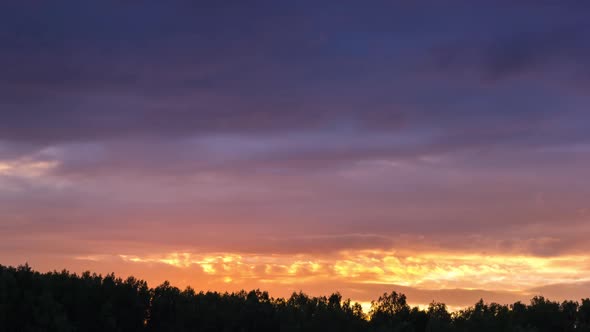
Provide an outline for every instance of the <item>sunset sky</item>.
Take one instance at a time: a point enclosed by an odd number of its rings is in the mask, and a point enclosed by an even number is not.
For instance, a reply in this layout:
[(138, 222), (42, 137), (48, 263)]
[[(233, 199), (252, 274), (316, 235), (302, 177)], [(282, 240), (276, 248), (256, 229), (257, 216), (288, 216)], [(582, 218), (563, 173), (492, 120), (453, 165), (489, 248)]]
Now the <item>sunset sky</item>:
[(590, 297), (590, 3), (586, 1), (293, 1), (19, 0), (0, 3), (0, 265), (28, 264), (36, 270), (94, 271), (143, 278), (153, 287), (167, 279), (175, 286), (219, 291), (260, 288), (280, 297), (301, 290), (315, 296), (337, 291), (364, 304), (387, 290), (405, 293), (412, 305), (425, 305), (436, 299), (456, 308), (484, 300), (508, 303), (542, 294), (556, 300)]

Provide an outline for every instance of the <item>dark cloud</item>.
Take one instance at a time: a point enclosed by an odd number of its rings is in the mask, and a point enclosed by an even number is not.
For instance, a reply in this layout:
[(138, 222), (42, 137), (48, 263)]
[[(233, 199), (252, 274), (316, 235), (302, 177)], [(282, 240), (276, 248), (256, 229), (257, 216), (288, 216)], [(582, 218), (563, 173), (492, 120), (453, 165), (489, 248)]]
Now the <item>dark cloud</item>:
[(590, 31), (590, 23), (575, 14), (570, 17), (558, 17), (548, 22), (540, 22), (533, 26), (509, 21), (505, 23), (510, 30), (477, 36), (470, 39), (458, 40), (433, 47), (432, 52), (435, 64), (442, 70), (448, 70), (448, 73), (472, 72), (481, 74), (483, 80), (499, 81), (531, 73), (535, 76), (554, 75), (554, 71), (569, 70), (570, 80), (575, 81), (577, 72), (587, 72), (590, 67), (588, 59), (590, 55), (590, 43), (586, 37)]
[[(458, 119), (456, 126), (446, 127), (453, 135), (467, 129), (476, 141), (481, 118), (496, 122), (496, 127), (507, 122), (526, 124), (539, 113), (557, 113), (558, 96), (552, 93), (530, 103), (500, 90), (488, 96), (468, 84), (458, 84), (450, 78), (441, 83), (414, 76), (424, 52), (443, 41), (455, 39), (460, 41), (435, 52), (435, 61), (457, 73), (473, 70), (470, 65), (481, 62), (487, 76), (499, 78), (549, 63), (575, 62), (585, 64), (588, 46), (584, 37), (589, 27), (575, 12), (562, 8), (501, 5), (478, 8), (463, 4), (456, 13), (448, 7), (434, 4), (424, 7), (409, 5), (394, 6), (383, 3), (360, 9), (351, 3), (317, 6), (274, 4), (250, 6), (239, 3), (196, 5), (180, 1), (172, 4), (104, 2), (84, 6), (69, 0), (57, 4), (35, 3), (6, 5), (2, 12), (3, 50), (0, 63), (4, 78), (0, 91), (3, 118), (0, 124), (0, 140), (46, 145), (59, 142), (86, 142), (143, 137), (179, 137), (216, 134), (266, 135), (292, 131), (331, 130), (336, 127), (358, 127), (363, 130), (396, 131), (400, 129), (436, 126), (439, 118)], [(506, 22), (502, 25), (484, 15), (485, 8), (503, 14)], [(489, 99), (518, 98), (519, 102), (505, 102), (486, 108)], [(482, 22), (475, 22), (463, 13), (482, 17)], [(476, 100), (465, 104), (465, 92)], [(538, 88), (517, 93), (543, 93)], [(489, 140), (493, 141), (503, 134), (492, 133)], [(444, 24), (449, 30), (436, 29)], [(450, 15), (437, 15), (442, 10)], [(521, 17), (529, 9), (530, 16)]]

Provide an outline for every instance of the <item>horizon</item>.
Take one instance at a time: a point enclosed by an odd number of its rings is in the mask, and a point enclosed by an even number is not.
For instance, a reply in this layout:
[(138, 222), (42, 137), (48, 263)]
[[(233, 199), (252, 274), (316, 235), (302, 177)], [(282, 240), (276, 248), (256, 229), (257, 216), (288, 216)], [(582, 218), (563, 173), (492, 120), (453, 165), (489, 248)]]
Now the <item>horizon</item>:
[(86, 275), (103, 278), (103, 280), (110, 277), (123, 283), (131, 278), (138, 283), (145, 282), (146, 286), (152, 291), (159, 287), (168, 286), (177, 289), (182, 292), (192, 292), (195, 294), (204, 294), (213, 293), (221, 295), (239, 295), (254, 292), (258, 292), (267, 294), (270, 300), (274, 302), (282, 300), (286, 300), (294, 296), (301, 295), (312, 297), (328, 299), (332, 295), (340, 295), (342, 303), (349, 300), (351, 305), (360, 305), (361, 311), (365, 316), (364, 319), (370, 322), (372, 309), (375, 309), (374, 305), (379, 305), (380, 298), (395, 294), (404, 297), (409, 308), (427, 312), (431, 306), (442, 304), (449, 314), (459, 314), (466, 311), (471, 310), (480, 303), (487, 305), (499, 305), (504, 306), (513, 310), (513, 306), (518, 304), (533, 305), (534, 301), (540, 299), (544, 301), (556, 303), (564, 307), (569, 301), (582, 305), (586, 302), (590, 301), (590, 298), (571, 299), (559, 300), (549, 298), (541, 294), (532, 294), (529, 299), (523, 300), (519, 299), (509, 303), (505, 303), (491, 302), (481, 298), (469, 305), (457, 306), (458, 307), (449, 306), (445, 303), (433, 300), (427, 303), (412, 304), (411, 299), (407, 298), (405, 294), (398, 289), (392, 289), (376, 295), (375, 298), (369, 301), (356, 301), (350, 298), (345, 297), (338, 291), (312, 295), (306, 293), (302, 290), (294, 290), (289, 294), (280, 296), (276, 296), (267, 290), (258, 288), (254, 289), (219, 290), (194, 288), (190, 284), (183, 287), (170, 283), (168, 279), (156, 284), (151, 284), (147, 281), (132, 275), (124, 276), (118, 275), (113, 272), (103, 274), (88, 270), (79, 273), (68, 271), (67, 269), (47, 271), (37, 271), (27, 263), (16, 266), (4, 266), (0, 264), (0, 268), (5, 268), (17, 270), (23, 269), (33, 273), (38, 273), (44, 276), (51, 274), (66, 274), (70, 277), (82, 278)]
[(378, 1), (364, 6), (353, 1), (241, 2), (141, 1), (104, 1), (92, 3), (65, 0), (57, 2), (27, 1), (0, 4), (0, 224), (0, 265), (16, 266), (27, 262), (34, 270), (108, 273), (145, 279), (153, 287), (168, 279), (174, 286), (223, 292), (244, 289), (263, 289), (280, 298), (300, 290), (314, 297), (337, 292), (362, 304), (392, 290), (407, 294), (409, 304), (425, 306), (435, 300), (456, 309), (472, 305), (479, 300), (507, 304), (541, 295), (553, 300), (578, 300), (590, 296), (590, 38), (589, 4), (585, 3), (454, 1), (444, 4), (433, 1), (399, 2)]

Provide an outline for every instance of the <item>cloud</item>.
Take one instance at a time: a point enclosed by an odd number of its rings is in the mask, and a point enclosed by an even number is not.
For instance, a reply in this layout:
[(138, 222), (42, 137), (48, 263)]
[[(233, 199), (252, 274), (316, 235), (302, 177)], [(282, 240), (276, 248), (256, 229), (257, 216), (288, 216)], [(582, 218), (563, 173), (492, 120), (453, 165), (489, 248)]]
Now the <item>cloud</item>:
[[(456, 134), (468, 130), (473, 141), (518, 140), (524, 136), (542, 139), (544, 132), (532, 124), (539, 114), (551, 114), (569, 109), (555, 93), (536, 93), (535, 101), (510, 101), (515, 95), (501, 89), (487, 97), (470, 82), (459, 82), (450, 76), (441, 81), (416, 76), (418, 60), (433, 45), (443, 44), (434, 55), (435, 61), (452, 72), (475, 72), (481, 66), (488, 77), (500, 77), (535, 66), (550, 62), (574, 61), (583, 65), (587, 49), (584, 37), (588, 25), (567, 9), (552, 10), (539, 6), (524, 6), (535, 14), (525, 18), (517, 16), (525, 9), (511, 5), (498, 6), (506, 11), (506, 27), (498, 27), (497, 22), (458, 22), (472, 25), (473, 33), (460, 24), (449, 25), (448, 32), (415, 31), (410, 38), (400, 39), (400, 30), (416, 23), (403, 18), (411, 16), (434, 26), (456, 19), (451, 15), (439, 15), (439, 10), (450, 11), (444, 6), (432, 4), (424, 9), (408, 5), (397, 8), (383, 4), (382, 10), (353, 8), (352, 4), (342, 4), (340, 11), (357, 13), (359, 22), (325, 14), (335, 9), (328, 5), (311, 12), (298, 7), (272, 5), (256, 9), (238, 4), (222, 10), (216, 6), (194, 6), (186, 3), (137, 5), (106, 2), (83, 8), (70, 0), (62, 4), (8, 6), (2, 19), (8, 33), (0, 63), (6, 78), (1, 90), (4, 114), (0, 127), (0, 140), (40, 145), (152, 138), (156, 139), (231, 134), (261, 136), (356, 127), (361, 135), (368, 131), (396, 132), (401, 129), (417, 130), (448, 128), (442, 135), (443, 140), (454, 133), (458, 142), (466, 138)], [(331, 37), (323, 45), (311, 43), (322, 30)], [(474, 104), (464, 102), (466, 93), (479, 98)], [(459, 12), (475, 11), (472, 6), (459, 6)], [(459, 38), (459, 42), (444, 46), (450, 37)], [(362, 18), (372, 17), (373, 24), (362, 24)], [(498, 128), (505, 122), (514, 123), (510, 128)], [(557, 15), (547, 26), (545, 18)], [(481, 115), (482, 123), (469, 113)], [(364, 49), (363, 57), (358, 56), (358, 49)], [(489, 120), (496, 125), (485, 127)]]
[(22, 160), (16, 161), (4, 162), (0, 163), (0, 176), (9, 176), (29, 178), (34, 178), (39, 177), (45, 174), (58, 165), (58, 161), (47, 162), (49, 161), (33, 161)]
[[(500, 286), (480, 291), (460, 290), (468, 285), (461, 274), (475, 280), (492, 272), (507, 288), (513, 272), (522, 269), (535, 288), (570, 281), (574, 260), (556, 268), (554, 260), (582, 255), (587, 251), (588, 170), (588, 98), (583, 84), (588, 65), (587, 20), (580, 5), (514, 4), (400, 4), (384, 3), (360, 7), (353, 2), (316, 5), (268, 3), (264, 6), (150, 2), (141, 4), (104, 1), (86, 5), (72, 0), (55, 3), (24, 2), (0, 5), (0, 69), (4, 78), (0, 84), (0, 259), (17, 263), (46, 253), (51, 259), (34, 261), (107, 270), (113, 265), (127, 273), (135, 269), (157, 280), (163, 267), (180, 283), (198, 280), (217, 287), (254, 276), (278, 289), (276, 275), (298, 287), (336, 285), (362, 290), (362, 299), (402, 283), (421, 303), (434, 296), (458, 296), (463, 304), (482, 294), (510, 300), (528, 291), (519, 283), (519, 295), (504, 291)], [(442, 292), (423, 288), (438, 281), (449, 283)], [(229, 262), (208, 253), (224, 252), (237, 260)], [(384, 254), (391, 249), (412, 251), (404, 256)], [(413, 284), (409, 270), (421, 275), (421, 284)], [(414, 264), (406, 259), (415, 253), (423, 262)], [(222, 274), (225, 263), (235, 274)], [(381, 253), (375, 257), (360, 252), (370, 250)], [(311, 282), (318, 274), (327, 279)], [(421, 257), (426, 252), (440, 256)]]
[(564, 283), (548, 285), (543, 286), (530, 289), (529, 292), (531, 294), (536, 294), (544, 296), (548, 298), (555, 299), (569, 299), (578, 300), (582, 298), (586, 298), (589, 293), (590, 295), (590, 282), (584, 281), (585, 282), (568, 283)]
[(559, 17), (548, 26), (545, 21), (538, 21), (533, 24), (529, 22), (509, 21), (506, 26), (517, 27), (509, 31), (498, 31), (463, 40), (440, 44), (432, 49), (433, 60), (439, 69), (455, 72), (464, 71), (481, 74), (482, 78), (487, 81), (498, 81), (530, 75), (534, 77), (541, 75), (549, 75), (558, 70), (568, 70), (571, 80), (575, 77), (573, 71), (586, 71), (590, 68), (590, 64), (587, 60), (590, 53), (590, 44), (584, 36), (590, 31), (590, 25), (584, 20), (574, 14), (569, 16)]
[[(20, 159), (7, 159), (2, 162), (8, 165), (21, 165), (22, 161), (54, 166), (33, 177), (1, 176), (0, 201), (3, 234), (8, 238), (20, 233), (48, 236), (63, 232), (98, 245), (114, 240), (117, 247), (129, 242), (153, 243), (175, 250), (175, 244), (208, 251), (229, 248), (242, 252), (318, 253), (350, 249), (381, 249), (395, 247), (428, 248), (439, 250), (506, 252), (548, 257), (582, 252), (588, 248), (580, 234), (585, 232), (588, 187), (583, 177), (588, 161), (576, 152), (535, 150), (450, 153), (390, 159), (346, 160), (322, 160), (323, 166), (318, 169), (305, 164), (304, 160), (294, 165), (287, 162), (307, 149), (314, 149), (314, 139), (298, 140), (302, 137), (280, 137), (277, 141), (226, 139), (190, 142), (179, 151), (176, 144), (164, 142), (125, 144), (113, 149), (100, 145), (88, 144), (53, 147)], [(347, 143), (329, 142), (327, 136), (318, 136), (327, 146), (325, 153)], [(355, 142), (361, 151), (379, 141), (363, 138)], [(294, 155), (282, 161), (280, 156), (284, 150), (294, 151)], [(22, 168), (11, 166), (13, 172)]]

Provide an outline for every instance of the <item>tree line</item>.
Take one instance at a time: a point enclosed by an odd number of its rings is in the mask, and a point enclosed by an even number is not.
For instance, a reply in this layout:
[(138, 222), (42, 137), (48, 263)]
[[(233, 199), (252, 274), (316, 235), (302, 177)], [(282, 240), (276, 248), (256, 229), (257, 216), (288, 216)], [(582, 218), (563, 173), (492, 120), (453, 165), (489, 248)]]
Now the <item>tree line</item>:
[(405, 295), (396, 292), (386, 293), (373, 302), (369, 313), (364, 313), (360, 305), (344, 299), (338, 292), (329, 296), (311, 297), (301, 292), (292, 294), (289, 298), (273, 298), (266, 292), (258, 290), (231, 293), (197, 292), (189, 287), (182, 290), (166, 282), (154, 288), (149, 288), (146, 282), (132, 277), (123, 279), (111, 274), (103, 276), (86, 272), (80, 275), (66, 271), (41, 273), (32, 270), (28, 265), (9, 267), (0, 265), (0, 331), (96, 332), (111, 331), (179, 331), (263, 332), (268, 331), (368, 331), (372, 332), (391, 331), (420, 332), (424, 331), (535, 332), (583, 331), (590, 332), (590, 300), (555, 302), (539, 296), (533, 298), (529, 304), (518, 302), (508, 305), (479, 301), (473, 306), (457, 312), (449, 312), (445, 304), (432, 302), (426, 310), (408, 306)]

